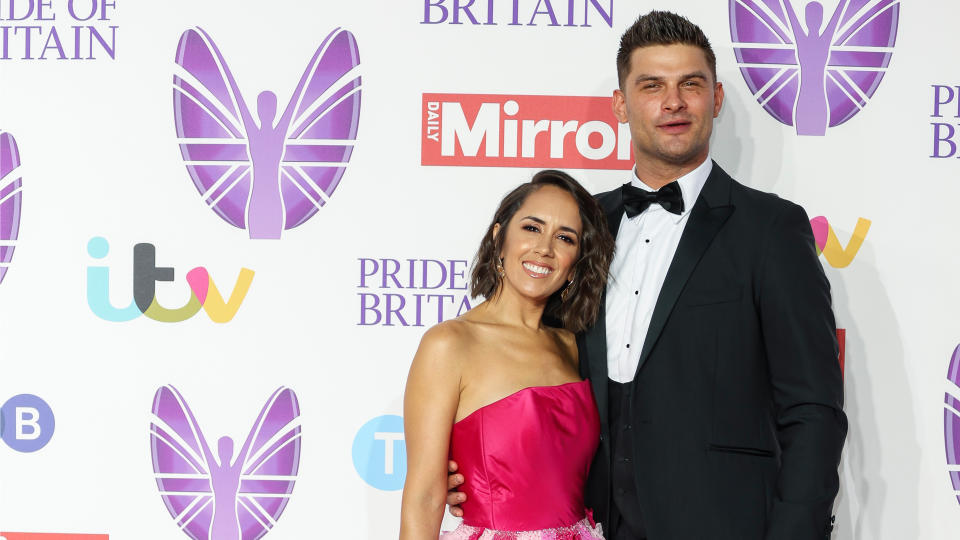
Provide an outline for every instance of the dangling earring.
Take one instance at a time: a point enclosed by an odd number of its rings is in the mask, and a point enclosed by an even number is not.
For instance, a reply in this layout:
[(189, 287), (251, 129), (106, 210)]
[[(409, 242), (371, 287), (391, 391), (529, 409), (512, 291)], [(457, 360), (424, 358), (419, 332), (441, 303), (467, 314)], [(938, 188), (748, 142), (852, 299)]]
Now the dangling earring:
[(505, 273), (503, 265), (503, 261), (502, 257), (499, 257), (495, 267), (499, 277), (502, 279), (505, 277)]
[(563, 290), (561, 293), (561, 301), (564, 302), (566, 301), (573, 282), (573, 280), (569, 280), (571, 281), (568, 281), (567, 285)]

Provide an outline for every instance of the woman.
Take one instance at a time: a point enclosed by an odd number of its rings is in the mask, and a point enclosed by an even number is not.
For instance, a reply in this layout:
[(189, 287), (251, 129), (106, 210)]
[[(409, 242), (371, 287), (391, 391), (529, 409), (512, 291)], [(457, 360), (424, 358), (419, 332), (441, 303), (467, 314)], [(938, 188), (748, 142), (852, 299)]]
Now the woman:
[[(614, 245), (602, 212), (589, 193), (566, 173), (544, 170), (503, 198), (476, 254), (470, 292), (486, 300), (461, 317), (437, 325), (425, 333), (412, 364), (406, 387), (404, 410), (408, 465), (401, 512), (401, 540), (437, 540), (443, 513), (447, 482), (447, 459), (453, 456), (465, 478), (464, 522), (456, 531), (442, 535), (443, 540), (504, 538), (541, 538), (602, 539), (602, 534), (588, 522), (583, 504), (583, 486), (599, 437), (599, 421), (589, 383), (579, 378), (575, 333), (584, 330), (597, 316)], [(545, 321), (563, 324), (560, 329)]]

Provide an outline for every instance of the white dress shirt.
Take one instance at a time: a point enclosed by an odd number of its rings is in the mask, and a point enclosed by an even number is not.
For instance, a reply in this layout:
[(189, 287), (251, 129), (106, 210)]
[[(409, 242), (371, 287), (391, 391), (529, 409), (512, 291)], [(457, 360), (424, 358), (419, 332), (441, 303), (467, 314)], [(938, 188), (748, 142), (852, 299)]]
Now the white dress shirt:
[[(712, 161), (709, 157), (694, 170), (678, 179), (685, 208), (680, 215), (672, 214), (655, 203), (633, 218), (622, 215), (616, 240), (616, 251), (611, 265), (606, 298), (605, 312), (608, 374), (612, 380), (622, 383), (633, 381), (656, 302), (693, 206), (712, 169)], [(635, 170), (631, 185), (647, 191), (655, 191), (637, 178)]]

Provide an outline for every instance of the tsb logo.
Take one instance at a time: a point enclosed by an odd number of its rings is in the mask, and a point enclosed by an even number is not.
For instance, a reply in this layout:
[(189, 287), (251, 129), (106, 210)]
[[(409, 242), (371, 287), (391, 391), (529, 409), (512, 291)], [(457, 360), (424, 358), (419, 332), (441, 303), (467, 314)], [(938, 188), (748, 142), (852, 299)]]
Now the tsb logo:
[(627, 170), (633, 166), (631, 139), (628, 125), (617, 122), (611, 111), (610, 97), (532, 96), (461, 94), (422, 94), (422, 139), (421, 164), (445, 166), (547, 167), (554, 168)]
[(374, 488), (386, 491), (394, 491), (402, 489), (405, 480), (407, 460), (402, 417), (394, 415), (385, 415), (373, 419), (362, 426), (355, 437), (352, 448), (352, 455), (355, 469), (364, 481)]
[[(160, 305), (156, 297), (156, 282), (174, 282), (174, 269), (170, 267), (157, 267), (156, 262), (156, 247), (148, 242), (134, 245), (133, 278), (133, 302), (125, 308), (114, 308), (109, 299), (109, 268), (104, 266), (90, 266), (87, 270), (87, 295), (89, 308), (101, 319), (114, 322), (126, 322), (143, 315), (160, 322), (180, 322), (190, 318), (203, 309), (212, 321), (220, 323), (229, 322), (236, 314), (248, 291), (253, 279), (254, 271), (242, 267), (228, 302), (224, 300), (209, 273), (204, 267), (197, 267), (187, 272), (186, 279), (191, 291), (190, 299), (184, 306), (177, 308), (167, 308)], [(109, 244), (105, 238), (95, 237), (89, 241), (87, 248), (88, 254), (95, 259), (104, 259), (109, 252)]]
[(55, 427), (55, 420), (52, 410), (44, 400), (34, 395), (22, 394), (13, 397), (6, 401), (0, 409), (0, 438), (13, 450), (24, 453), (32, 453), (40, 450), (48, 444), (53, 435)]

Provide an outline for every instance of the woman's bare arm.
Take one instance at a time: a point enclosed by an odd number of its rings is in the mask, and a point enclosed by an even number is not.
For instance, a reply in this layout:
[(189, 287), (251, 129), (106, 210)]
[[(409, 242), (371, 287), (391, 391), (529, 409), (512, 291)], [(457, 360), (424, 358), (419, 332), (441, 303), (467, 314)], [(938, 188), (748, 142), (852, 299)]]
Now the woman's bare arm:
[(407, 474), (402, 497), (400, 540), (436, 540), (440, 529), (447, 493), (447, 468), (450, 434), (458, 406), (461, 380), (462, 338), (455, 322), (451, 321), (432, 328), (424, 335), (411, 367), (407, 382), (404, 400), (404, 425), (407, 454)]

